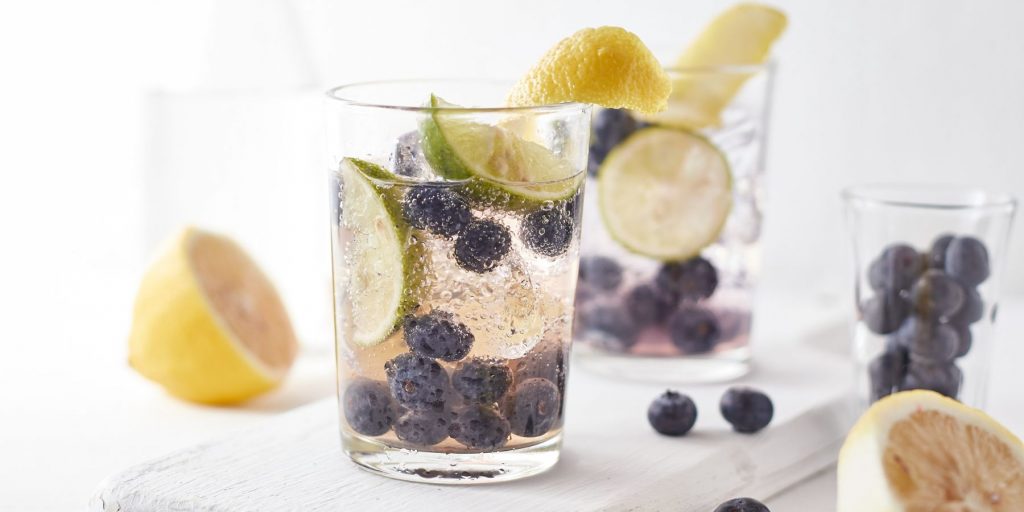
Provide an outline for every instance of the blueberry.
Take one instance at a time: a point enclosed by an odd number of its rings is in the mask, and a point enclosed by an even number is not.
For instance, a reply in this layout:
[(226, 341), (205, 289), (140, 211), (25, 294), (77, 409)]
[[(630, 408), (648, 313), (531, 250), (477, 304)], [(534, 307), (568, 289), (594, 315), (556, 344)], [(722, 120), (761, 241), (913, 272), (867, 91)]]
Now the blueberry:
[(417, 131), (412, 131), (401, 135), (395, 148), (393, 160), (395, 173), (402, 176), (416, 176), (420, 174), (424, 160), (420, 139), (420, 133)]
[(571, 218), (558, 209), (542, 209), (527, 215), (522, 224), (521, 236), (524, 244), (538, 254), (552, 257), (560, 255), (566, 252), (572, 239), (573, 225)]
[(965, 300), (963, 287), (950, 277), (941, 271), (932, 269), (926, 272), (916, 281), (911, 290), (910, 295), (915, 311), (924, 318), (936, 320), (952, 315), (960, 309)]
[(910, 311), (909, 304), (902, 298), (898, 292), (886, 291), (876, 292), (876, 295), (863, 303), (861, 309), (861, 313), (864, 323), (873, 332), (880, 334), (888, 334), (894, 332), (907, 317)]
[(592, 133), (588, 166), (588, 171), (591, 176), (596, 176), (600, 165), (611, 150), (638, 129), (638, 123), (626, 109), (602, 109), (595, 113), (592, 125)]
[(349, 426), (358, 433), (370, 436), (376, 436), (384, 434), (391, 428), (396, 416), (396, 408), (389, 394), (388, 386), (383, 382), (366, 379), (356, 379), (347, 386), (342, 399), (344, 415)]
[(942, 324), (915, 316), (911, 316), (900, 327), (895, 336), (901, 346), (908, 349), (914, 359), (932, 362), (948, 362), (954, 358), (960, 347), (960, 341), (956, 330), (948, 324)]
[(911, 361), (908, 369), (908, 373), (900, 388), (902, 390), (925, 389), (934, 391), (951, 398), (957, 398), (962, 380), (962, 371), (953, 363), (928, 364)]
[(417, 354), (434, 359), (442, 359), (446, 361), (457, 361), (463, 359), (470, 351), (475, 340), (474, 336), (465, 324), (456, 321), (451, 313), (439, 310), (434, 310), (423, 316), (406, 315), (403, 322), (403, 335), (408, 346)]
[(974, 288), (966, 288), (965, 291), (963, 304), (959, 310), (949, 317), (949, 322), (958, 326), (965, 327), (978, 321), (984, 317), (984, 303), (978, 291)]
[(639, 327), (643, 327), (664, 322), (678, 304), (678, 298), (651, 284), (644, 284), (631, 289), (624, 298), (624, 303), (634, 322)]
[(577, 311), (579, 327), (583, 333), (583, 337), (602, 348), (621, 351), (632, 347), (636, 341), (637, 328), (627, 312), (620, 308), (608, 306), (598, 306)]
[(666, 263), (660, 268), (655, 278), (656, 284), (663, 290), (686, 300), (698, 300), (710, 297), (718, 286), (718, 277), (716, 268), (707, 260), (699, 256), (683, 262)]
[(450, 384), (448, 375), (445, 369), (432, 359), (413, 353), (403, 353), (385, 363), (385, 370), (391, 394), (401, 406), (416, 410), (441, 410), (444, 406), (446, 394)]
[(468, 401), (480, 403), (492, 403), (496, 402), (505, 395), (511, 385), (512, 375), (510, 368), (503, 362), (495, 358), (475, 357), (460, 363), (451, 376), (452, 386), (457, 391)]
[(911, 246), (904, 244), (894, 244), (885, 248), (880, 256), (869, 265), (868, 272), (868, 280), (871, 286), (876, 290), (900, 291), (909, 288), (925, 269), (925, 259)]
[(445, 238), (452, 238), (460, 233), (473, 219), (467, 201), (448, 188), (440, 186), (420, 185), (411, 188), (406, 192), (402, 205), (402, 214), (412, 227), (425, 230)]
[(470, 404), (455, 409), (453, 413), (453, 419), (449, 427), (449, 435), (456, 440), (469, 448), (489, 450), (498, 448), (506, 444), (510, 436), (510, 424), (494, 407), (476, 404)]
[(969, 353), (972, 347), (973, 337), (969, 326), (959, 326), (955, 324), (951, 324), (956, 331), (959, 343), (955, 358), (963, 357)]
[(590, 256), (581, 258), (579, 266), (579, 280), (596, 290), (608, 292), (616, 290), (620, 285), (623, 279), (623, 271), (621, 266), (613, 259), (603, 256)]
[(565, 351), (560, 342), (545, 342), (537, 346), (516, 362), (516, 367), (514, 373), (515, 382), (519, 383), (532, 378), (543, 378), (554, 382), (559, 389), (564, 389), (566, 373), (565, 362)]
[(720, 331), (716, 316), (706, 309), (695, 306), (684, 306), (675, 312), (668, 320), (668, 332), (674, 345), (685, 354), (698, 354), (710, 352), (719, 339)]
[(945, 257), (947, 249), (954, 236), (949, 234), (944, 234), (939, 237), (933, 242), (928, 254), (928, 261), (930, 268), (940, 269), (941, 270), (945, 268)]
[(478, 273), (485, 273), (493, 270), (509, 252), (511, 248), (511, 237), (507, 228), (500, 224), (490, 220), (472, 221), (464, 230), (463, 230), (455, 244), (454, 253), (455, 259), (459, 266), (467, 270)]
[(671, 390), (667, 390), (650, 404), (647, 413), (648, 420), (652, 427), (660, 434), (671, 436), (683, 436), (691, 430), (697, 420), (697, 409), (695, 404), (689, 396), (683, 395)]
[(769, 508), (762, 503), (752, 498), (733, 498), (719, 505), (713, 512), (770, 512)]
[(894, 346), (892, 350), (888, 350), (875, 357), (869, 364), (869, 375), (871, 383), (871, 401), (873, 402), (891, 394), (899, 388), (907, 372), (908, 356), (906, 349)]
[(414, 445), (429, 446), (439, 443), (447, 438), (450, 424), (448, 414), (443, 411), (426, 410), (422, 411), (409, 410), (394, 423), (395, 435), (401, 440)]
[(990, 276), (990, 266), (988, 252), (984, 244), (976, 238), (970, 237), (957, 237), (950, 242), (946, 252), (945, 265), (945, 271), (951, 276), (965, 286), (975, 286), (985, 281)]
[(732, 426), (734, 430), (740, 433), (755, 433), (767, 426), (772, 420), (774, 409), (772, 401), (766, 394), (748, 387), (732, 387), (725, 392), (720, 401), (720, 409), (723, 416)]
[(542, 378), (530, 378), (517, 384), (513, 393), (508, 398), (504, 406), (508, 416), (512, 432), (522, 437), (535, 437), (545, 434), (555, 425), (559, 417), (561, 409), (561, 394), (558, 387), (550, 380)]

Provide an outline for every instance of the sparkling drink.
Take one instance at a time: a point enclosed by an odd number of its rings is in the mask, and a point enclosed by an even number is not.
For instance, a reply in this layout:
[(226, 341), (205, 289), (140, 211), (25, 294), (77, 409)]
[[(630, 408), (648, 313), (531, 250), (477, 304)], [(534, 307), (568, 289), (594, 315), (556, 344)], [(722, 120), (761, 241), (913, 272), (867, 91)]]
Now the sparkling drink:
[(346, 452), (360, 465), (396, 478), (451, 483), (513, 479), (542, 471), (558, 461), (578, 259), (582, 192), (590, 114), (589, 106), (575, 104), (522, 108), (469, 108), (450, 105), (431, 93), (479, 105), (500, 104), (502, 84), (443, 82), (382, 83), (341, 87), (331, 91), (330, 178), (331, 219), (342, 440)]
[(760, 237), (763, 207), (765, 130), (772, 67), (768, 65), (668, 71), (677, 85), (681, 80), (702, 91), (735, 85), (740, 91), (720, 112), (714, 112), (684, 96), (674, 95), (666, 112), (653, 116), (640, 116), (627, 111), (606, 110), (595, 114), (589, 165), (591, 199), (585, 207), (583, 245), (577, 301), (576, 338), (586, 346), (586, 365), (608, 374), (643, 380), (680, 381), (707, 381), (734, 378), (747, 372), (754, 291), (760, 270)]

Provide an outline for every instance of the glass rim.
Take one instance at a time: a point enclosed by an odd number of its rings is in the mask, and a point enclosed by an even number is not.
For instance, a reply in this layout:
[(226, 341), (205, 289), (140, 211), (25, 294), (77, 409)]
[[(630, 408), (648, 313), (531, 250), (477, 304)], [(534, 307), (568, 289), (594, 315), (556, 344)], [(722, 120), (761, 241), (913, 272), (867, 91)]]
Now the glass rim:
[(775, 68), (777, 63), (775, 59), (769, 59), (764, 62), (759, 64), (725, 64), (701, 66), (691, 66), (687, 67), (675, 66), (668, 66), (664, 68), (667, 73), (671, 75), (709, 75), (720, 74), (724, 75), (741, 74), (754, 74), (765, 71), (770, 71)]
[(592, 108), (591, 104), (576, 102), (566, 102), (554, 104), (523, 106), (512, 106), (474, 107), (456, 106), (434, 107), (419, 105), (401, 105), (384, 102), (363, 101), (345, 97), (344, 92), (353, 89), (361, 87), (423, 83), (447, 83), (476, 84), (496, 86), (506, 84), (510, 89), (514, 82), (506, 80), (473, 78), (414, 78), (412, 79), (392, 79), (352, 82), (329, 88), (325, 93), (328, 99), (338, 102), (346, 106), (384, 109), (399, 111), (426, 113), (439, 111), (456, 113), (529, 113), (533, 114), (566, 112), (576, 110), (584, 112)]
[[(858, 202), (875, 206), (938, 210), (992, 210), (1005, 209), (1015, 211), (1018, 201), (1014, 196), (1008, 193), (990, 191), (980, 187), (947, 184), (887, 183), (886, 182), (861, 184), (845, 187), (840, 194), (847, 203)], [(941, 194), (948, 194), (944, 197), (957, 196), (963, 200), (939, 199), (928, 199), (928, 196), (937, 196)]]

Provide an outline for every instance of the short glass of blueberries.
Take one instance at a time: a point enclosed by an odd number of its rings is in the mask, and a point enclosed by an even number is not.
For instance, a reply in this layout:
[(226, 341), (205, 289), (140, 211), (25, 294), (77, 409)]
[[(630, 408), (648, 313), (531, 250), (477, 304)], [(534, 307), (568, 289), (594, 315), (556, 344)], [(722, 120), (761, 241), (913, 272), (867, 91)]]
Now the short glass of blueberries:
[(915, 389), (931, 390), (977, 407), (983, 406), (997, 308), (998, 274), (1016, 204), (1010, 196), (936, 186), (914, 188), (898, 185), (872, 185), (851, 188), (844, 192), (855, 254), (858, 317), (852, 346), (858, 362), (859, 389), (868, 402), (875, 401), (894, 392)]

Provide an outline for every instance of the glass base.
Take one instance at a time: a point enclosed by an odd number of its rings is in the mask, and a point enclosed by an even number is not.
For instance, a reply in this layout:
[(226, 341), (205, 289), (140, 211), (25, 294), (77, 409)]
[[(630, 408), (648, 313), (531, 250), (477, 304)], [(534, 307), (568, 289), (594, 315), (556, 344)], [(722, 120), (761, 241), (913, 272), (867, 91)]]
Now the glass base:
[(562, 435), (560, 431), (551, 438), (537, 444), (500, 451), (473, 454), (457, 453), (429, 452), (391, 447), (378, 442), (342, 433), (344, 450), (356, 464), (372, 473), (400, 480), (443, 485), (470, 485), (512, 481), (541, 473), (553, 467), (559, 458)]
[(750, 350), (748, 346), (739, 347), (703, 356), (651, 357), (637, 356), (607, 352), (580, 343), (574, 350), (574, 354), (579, 354), (578, 364), (589, 371), (609, 377), (651, 383), (680, 384), (713, 383), (735, 380), (750, 372)]

